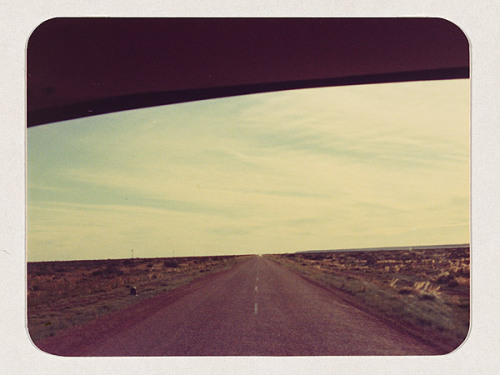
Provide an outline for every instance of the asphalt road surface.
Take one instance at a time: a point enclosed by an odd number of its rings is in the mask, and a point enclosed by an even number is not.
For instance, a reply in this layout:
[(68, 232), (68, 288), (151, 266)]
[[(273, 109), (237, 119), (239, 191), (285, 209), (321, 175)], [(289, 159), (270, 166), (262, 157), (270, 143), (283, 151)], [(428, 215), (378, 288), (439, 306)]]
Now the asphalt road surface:
[[(114, 325), (112, 329), (103, 324), (85, 329), (87, 339), (71, 346), (68, 339), (53, 337), (48, 350), (56, 354), (92, 356), (322, 356), (345, 355), (410, 355), (435, 354), (436, 350), (431, 347), (335, 297), (331, 292), (308, 281), (265, 257), (255, 256), (222, 273), (182, 289), (182, 293), (175, 298), (158, 297), (156, 308), (148, 315), (136, 305), (125, 313), (127, 324)], [(109, 319), (124, 319), (118, 314), (110, 314)]]

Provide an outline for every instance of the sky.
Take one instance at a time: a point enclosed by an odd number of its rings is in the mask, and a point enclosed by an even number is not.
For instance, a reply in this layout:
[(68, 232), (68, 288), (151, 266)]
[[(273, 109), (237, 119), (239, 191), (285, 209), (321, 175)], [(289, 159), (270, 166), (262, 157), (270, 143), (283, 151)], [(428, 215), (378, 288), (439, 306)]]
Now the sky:
[(208, 100), (113, 113), (29, 128), (27, 132), (27, 261), (161, 257), (279, 253), (311, 250), (469, 243), (469, 79), (395, 83), (295, 90)]

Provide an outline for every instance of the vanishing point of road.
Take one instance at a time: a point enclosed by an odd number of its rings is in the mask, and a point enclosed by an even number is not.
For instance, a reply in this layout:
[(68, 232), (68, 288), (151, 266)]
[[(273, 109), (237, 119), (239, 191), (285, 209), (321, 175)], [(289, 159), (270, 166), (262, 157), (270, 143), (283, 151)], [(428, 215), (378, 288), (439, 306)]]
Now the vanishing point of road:
[(85, 338), (79, 341), (67, 335), (51, 337), (41, 348), (55, 354), (86, 356), (324, 356), (347, 355), (424, 355), (435, 354), (436, 350), (380, 320), (346, 303), (327, 290), (312, 283), (282, 266), (263, 256), (248, 257), (230, 270), (213, 275), (173, 292), (176, 298), (169, 297), (170, 292), (154, 297), (154, 308), (146, 314), (141, 306), (145, 301), (124, 311), (109, 315), (106, 319), (118, 319), (121, 324), (91, 324), (78, 330), (85, 333)]

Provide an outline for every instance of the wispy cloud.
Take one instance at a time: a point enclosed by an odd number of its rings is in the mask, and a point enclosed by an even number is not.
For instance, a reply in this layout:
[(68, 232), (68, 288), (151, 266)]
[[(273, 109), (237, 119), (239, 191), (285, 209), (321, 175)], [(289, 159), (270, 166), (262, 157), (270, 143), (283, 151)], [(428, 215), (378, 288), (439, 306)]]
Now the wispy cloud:
[(28, 131), (29, 259), (58, 259), (129, 256), (125, 250), (132, 246), (143, 247), (145, 256), (176, 254), (233, 253), (268, 251), (294, 251), (299, 249), (397, 245), (425, 243), (468, 242), (468, 173), (468, 80), (457, 80), (315, 89), (220, 99), (119, 113), (33, 128)]

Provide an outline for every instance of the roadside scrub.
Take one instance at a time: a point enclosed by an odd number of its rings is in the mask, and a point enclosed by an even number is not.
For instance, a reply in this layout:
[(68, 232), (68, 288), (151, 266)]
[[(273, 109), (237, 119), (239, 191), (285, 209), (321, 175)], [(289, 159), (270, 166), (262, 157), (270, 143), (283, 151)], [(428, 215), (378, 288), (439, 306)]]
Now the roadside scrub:
[[(127, 307), (144, 300), (187, 284), (203, 276), (231, 267), (238, 261), (237, 257), (222, 256), (212, 257), (160, 258), (48, 262), (27, 263), (28, 277), (27, 284), (28, 330), (33, 342), (56, 335), (58, 331), (84, 324), (98, 317)], [(136, 293), (130, 292), (134, 286)]]
[(334, 291), (350, 303), (387, 321), (396, 327), (404, 330), (441, 349), (444, 354), (452, 351), (464, 341), (468, 333), (470, 313), (469, 302), (469, 272), (469, 249), (459, 248), (455, 249), (370, 251), (331, 252), (270, 255), (272, 259), (309, 279)]

